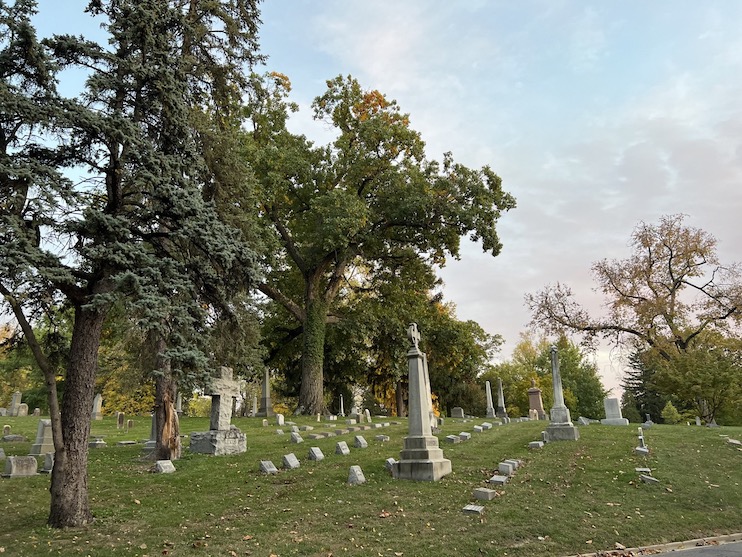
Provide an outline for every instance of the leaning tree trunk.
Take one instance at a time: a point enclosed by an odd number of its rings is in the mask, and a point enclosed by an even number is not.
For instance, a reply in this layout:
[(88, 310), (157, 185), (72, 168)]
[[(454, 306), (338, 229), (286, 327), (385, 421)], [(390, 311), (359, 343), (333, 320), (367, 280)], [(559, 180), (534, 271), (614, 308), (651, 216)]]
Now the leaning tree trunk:
[(299, 396), (299, 408), (303, 407), (303, 413), (312, 415), (325, 412), (323, 390), (323, 369), (326, 323), (328, 304), (318, 296), (313, 296), (310, 290), (306, 298), (306, 314), (303, 329), (302, 378)]
[(177, 388), (177, 384), (173, 376), (170, 361), (163, 356), (167, 346), (164, 340), (160, 335), (155, 343), (157, 352), (158, 373), (155, 383), (155, 415), (156, 445), (154, 453), (155, 460), (175, 460), (180, 458), (182, 449), (180, 437), (179, 421), (174, 404)]
[(98, 359), (98, 352), (102, 328), (105, 318), (105, 311), (93, 308), (77, 307), (76, 309), (61, 411), (61, 425), (63, 440), (61, 447), (56, 444), (55, 459), (50, 485), (51, 501), (48, 525), (59, 528), (84, 526), (94, 519), (89, 506), (87, 477), (88, 441), (91, 424), (91, 416)]
[(404, 417), (407, 413), (405, 405), (405, 390), (406, 385), (403, 380), (399, 380), (396, 385), (395, 393), (396, 403), (396, 415), (399, 417)]

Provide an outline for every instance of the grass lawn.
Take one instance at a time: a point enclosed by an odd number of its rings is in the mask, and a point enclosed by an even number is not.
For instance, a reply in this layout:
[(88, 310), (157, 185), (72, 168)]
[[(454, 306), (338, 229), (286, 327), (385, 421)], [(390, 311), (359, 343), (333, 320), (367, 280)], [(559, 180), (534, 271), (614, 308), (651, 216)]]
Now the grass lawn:
[[(446, 419), (440, 439), (446, 457), (452, 461), (453, 473), (436, 483), (393, 480), (384, 467), (386, 457), (398, 458), (407, 423), (313, 441), (290, 443), (289, 434), (277, 435), (274, 418), (266, 428), (259, 417), (233, 420), (247, 435), (248, 452), (235, 456), (218, 457), (190, 454), (186, 448), (174, 474), (151, 474), (152, 462), (141, 459), (142, 445), (116, 446), (117, 441), (147, 439), (151, 419), (137, 416), (132, 432), (117, 431), (113, 416), (93, 423), (92, 435), (103, 436), (108, 447), (90, 450), (89, 479), (91, 505), (97, 520), (83, 529), (54, 530), (45, 526), (49, 506), (48, 475), (0, 480), (0, 549), (5, 555), (134, 556), (380, 556), (486, 555), (519, 557), (553, 555), (559, 556), (613, 549), (616, 542), (631, 547), (742, 532), (742, 453), (721, 435), (742, 438), (742, 428), (715, 428), (656, 425), (644, 432), (651, 456), (636, 457), (637, 428), (594, 425), (580, 427), (580, 441), (547, 444), (542, 450), (528, 451), (527, 442), (538, 439), (546, 422), (515, 423), (472, 434), (472, 440), (453, 445), (445, 442), (445, 435), (468, 431), (485, 420)], [(496, 472), (499, 461), (515, 457), (525, 462), (495, 500), (483, 502), (484, 515), (465, 515), (461, 508), (473, 501), (472, 492)], [(0, 442), (7, 455), (26, 455), (35, 439), (38, 418), (4, 418), (0, 422), (28, 438), (28, 442)], [(283, 454), (296, 454), (302, 467), (268, 476), (259, 473), (259, 460), (270, 459), (281, 469)], [(208, 430), (208, 419), (182, 418), (182, 433)], [(368, 483), (357, 486), (347, 486), (350, 465), (361, 465)], [(635, 467), (650, 467), (659, 485), (642, 484)], [(314, 432), (326, 430), (331, 424), (299, 416), (296, 424), (316, 426)], [(316, 463), (306, 457), (311, 445), (320, 447), (326, 458)], [(352, 449), (349, 457), (333, 454), (338, 440), (345, 440)], [(370, 443), (367, 449), (353, 449), (353, 438), (360, 433)], [(379, 433), (391, 436), (388, 443), (374, 440)]]

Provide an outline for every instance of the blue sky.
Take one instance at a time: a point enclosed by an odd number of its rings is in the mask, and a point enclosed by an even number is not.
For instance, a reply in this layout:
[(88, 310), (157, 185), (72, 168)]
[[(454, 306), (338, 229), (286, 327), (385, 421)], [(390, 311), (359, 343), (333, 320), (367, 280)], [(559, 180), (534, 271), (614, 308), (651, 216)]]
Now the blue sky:
[[(594, 292), (589, 268), (595, 260), (627, 257), (630, 232), (640, 221), (657, 222), (662, 214), (686, 213), (688, 224), (710, 231), (718, 238), (722, 262), (741, 260), (742, 163), (742, 2), (674, 0), (603, 2), (552, 0), (489, 1), (485, 0), (269, 0), (262, 5), (261, 46), (269, 58), (266, 69), (287, 74), (293, 83), (293, 98), (303, 110), (291, 122), (293, 129), (321, 142), (329, 140), (327, 129), (311, 120), (310, 101), (324, 90), (324, 81), (339, 74), (353, 74), (368, 89), (376, 89), (397, 100), (427, 144), (427, 157), (439, 159), (449, 150), (457, 161), (475, 167), (490, 165), (503, 179), (504, 187), (517, 198), (519, 207), (502, 217), (500, 228), (504, 252), (494, 259), (475, 245), (465, 245), (460, 260), (450, 262), (442, 273), (445, 297), (457, 305), (459, 318), (476, 320), (489, 332), (505, 336), (504, 358), (508, 356), (530, 318), (523, 304), (523, 296), (557, 280), (570, 285), (587, 307), (600, 312), (600, 298)], [(95, 33), (78, 0), (41, 0), (38, 21), (40, 32)], [(607, 386), (614, 387), (622, 367), (618, 353), (604, 349), (596, 357)]]

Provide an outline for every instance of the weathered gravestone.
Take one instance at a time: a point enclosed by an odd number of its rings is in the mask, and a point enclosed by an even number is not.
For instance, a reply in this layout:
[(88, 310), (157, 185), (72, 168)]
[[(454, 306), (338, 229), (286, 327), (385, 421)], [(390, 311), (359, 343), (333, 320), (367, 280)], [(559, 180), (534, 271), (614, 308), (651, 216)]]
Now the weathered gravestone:
[(545, 430), (546, 441), (575, 440), (579, 439), (579, 430), (572, 424), (570, 413), (564, 402), (562, 382), (559, 367), (558, 355), (556, 346), (551, 346), (550, 350), (552, 369), (553, 388), (554, 398), (554, 405), (551, 410), (550, 417), (550, 424)]
[(508, 421), (508, 417), (505, 405), (503, 387), (501, 378), (498, 378), (498, 402), (497, 407), (495, 413), (496, 417), (500, 418), (507, 422)]
[(400, 454), (400, 459), (394, 466), (392, 471), (394, 479), (437, 481), (452, 471), (451, 461), (445, 458), (438, 444), (438, 438), (432, 435), (430, 420), (430, 393), (424, 354), (419, 349), (420, 336), (416, 323), (411, 323), (407, 331), (411, 346), (407, 353), (409, 376), (408, 384), (409, 399), (408, 414), (409, 434), (404, 440), (404, 447)]
[(34, 408), (33, 415), (35, 417), (39, 417), (41, 414), (41, 410), (39, 407), (35, 407), (37, 408)]
[(278, 470), (272, 461), (266, 460), (261, 460), (259, 467), (260, 471), (265, 474), (277, 474)]
[(117, 415), (117, 429), (124, 429), (126, 421), (125, 414), (124, 412), (117, 412), (116, 417)]
[(7, 424), (3, 426), (3, 436), (6, 436), (11, 434), (12, 429), (10, 425)]
[(174, 473), (176, 470), (171, 460), (158, 460), (155, 464), (154, 471), (157, 473)]
[(463, 408), (459, 407), (453, 407), (451, 410), (451, 417), (454, 418), (464, 418), (464, 412)]
[(21, 403), (18, 407), (17, 414), (15, 414), (19, 417), (23, 417), (28, 416), (28, 405), (25, 403)]
[(154, 413), (151, 416), (151, 424), (150, 435), (149, 439), (144, 442), (143, 451), (146, 452), (154, 451), (156, 447), (156, 417)]
[(496, 417), (495, 414), (495, 410), (492, 397), (491, 386), (490, 381), (486, 381), (485, 385), (486, 395), (486, 418), (492, 418)]
[(37, 475), (38, 462), (34, 456), (10, 456), (6, 459), (4, 472), (2, 476), (7, 478), (24, 477)]
[(92, 420), (103, 420), (102, 411), (102, 395), (99, 393), (95, 395), (92, 408), (91, 415)]
[(356, 436), (355, 437), (354, 442), (354, 446), (357, 448), (366, 448), (368, 447), (368, 443), (364, 437), (360, 435)]
[(39, 421), (37, 429), (37, 434), (35, 442), (31, 447), (28, 455), (39, 456), (49, 452), (54, 452), (54, 448), (52, 432), (52, 425), (50, 419), (43, 419)]
[(219, 376), (212, 379), (207, 394), (212, 397), (210, 426), (209, 432), (195, 432), (190, 434), (190, 451), (196, 453), (218, 455), (236, 454), (246, 452), (246, 435), (237, 428), (231, 425), (233, 399), (239, 396), (239, 383), (232, 378), (232, 369), (227, 367), (220, 367)]
[(53, 471), (54, 463), (54, 453), (50, 452), (49, 453), (45, 453), (44, 457), (44, 462), (43, 466), (39, 472), (45, 474), (49, 474)]
[(541, 389), (536, 386), (536, 380), (532, 378), (531, 381), (531, 387), (527, 391), (529, 399), (529, 416), (531, 411), (535, 412), (539, 420), (546, 420), (546, 414), (543, 405), (541, 393), (542, 393)]
[(359, 485), (365, 483), (366, 479), (360, 466), (355, 465), (350, 467), (349, 475), (348, 480), (348, 484), (353, 485)]
[(606, 415), (606, 418), (601, 420), (601, 424), (608, 425), (628, 425), (629, 423), (628, 419), (622, 417), (619, 399), (606, 397), (604, 400), (604, 407)]
[(350, 454), (350, 450), (347, 444), (347, 442), (343, 441), (341, 441), (336, 443), (336, 447), (335, 454), (343, 455), (346, 456)]
[(280, 426), (284, 426), (285, 422), (285, 419), (283, 414), (279, 413), (275, 415), (276, 417), (277, 425)]
[[(271, 398), (270, 387), (270, 371), (266, 368), (264, 371), (264, 375), (262, 385), (262, 394), (259, 408), (256, 415), (262, 417), (270, 417), (274, 415)], [(283, 425), (282, 423), (278, 425)]]
[(308, 454), (308, 458), (313, 461), (320, 461), (324, 459), (324, 455), (323, 453), (319, 447), (311, 447)]
[(22, 395), (21, 391), (15, 391), (12, 396), (11, 402), (8, 413), (9, 417), (18, 417), (18, 410), (21, 403)]
[(300, 463), (294, 453), (290, 453), (283, 456), (283, 467), (286, 469), (296, 469), (300, 467)]

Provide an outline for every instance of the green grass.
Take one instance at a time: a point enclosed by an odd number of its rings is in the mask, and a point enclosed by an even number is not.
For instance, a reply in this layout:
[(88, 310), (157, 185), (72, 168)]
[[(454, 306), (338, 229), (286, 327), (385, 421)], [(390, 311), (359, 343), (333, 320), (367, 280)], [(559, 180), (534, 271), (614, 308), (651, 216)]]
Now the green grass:
[[(151, 474), (152, 462), (141, 459), (141, 446), (115, 446), (118, 440), (148, 438), (150, 418), (135, 418), (135, 429), (128, 433), (116, 430), (113, 417), (93, 423), (93, 435), (103, 435), (109, 447), (91, 450), (89, 472), (90, 498), (96, 521), (87, 528), (59, 531), (45, 526), (49, 503), (48, 476), (0, 480), (0, 543), (5, 555), (176, 556), (384, 556), (483, 555), (519, 557), (572, 554), (612, 549), (617, 541), (630, 547), (742, 532), (742, 454), (719, 435), (742, 438), (742, 428), (709, 428), (655, 425), (644, 434), (652, 454), (647, 458), (635, 456), (636, 427), (580, 426), (581, 440), (549, 444), (539, 451), (528, 451), (527, 442), (539, 438), (544, 422), (517, 423), (474, 434), (470, 441), (454, 445), (444, 442), (445, 435), (470, 430), (481, 421), (446, 420), (440, 444), (453, 465), (453, 473), (436, 483), (392, 480), (384, 466), (385, 458), (398, 457), (406, 431), (406, 424), (361, 432), (369, 442), (369, 449), (352, 449), (353, 434), (321, 440), (290, 444), (289, 435), (277, 436), (275, 422), (265, 429), (261, 419), (238, 419), (233, 422), (247, 434), (248, 452), (237, 456), (217, 457), (185, 453), (173, 475)], [(486, 485), (501, 459), (519, 458), (525, 462), (498, 498), (484, 503), (484, 516), (463, 515), (462, 508), (473, 500), (472, 489)], [(24, 443), (0, 443), (7, 455), (26, 455), (35, 436), (38, 418), (0, 418), (30, 440)], [(271, 459), (280, 469), (284, 453), (296, 453), (302, 468), (265, 477), (258, 472), (259, 459)], [(351, 487), (346, 484), (350, 465), (360, 464), (368, 483)], [(634, 468), (650, 466), (660, 485), (641, 484)], [(183, 418), (182, 432), (206, 430), (208, 419)], [(306, 457), (310, 446), (320, 446), (326, 459), (315, 463)], [(337, 440), (348, 441), (351, 456), (334, 455)], [(304, 416), (296, 423), (325, 427)], [(385, 444), (373, 439), (380, 432), (392, 438)]]

